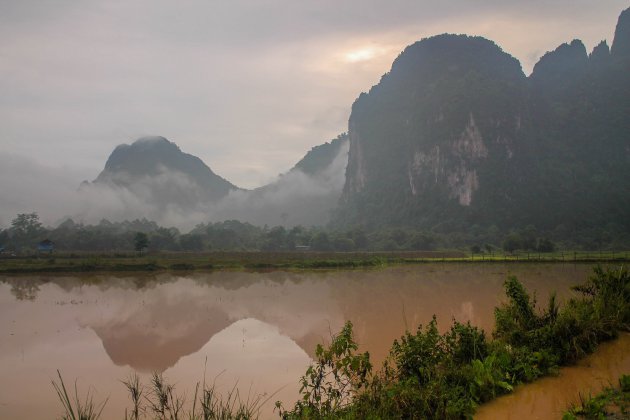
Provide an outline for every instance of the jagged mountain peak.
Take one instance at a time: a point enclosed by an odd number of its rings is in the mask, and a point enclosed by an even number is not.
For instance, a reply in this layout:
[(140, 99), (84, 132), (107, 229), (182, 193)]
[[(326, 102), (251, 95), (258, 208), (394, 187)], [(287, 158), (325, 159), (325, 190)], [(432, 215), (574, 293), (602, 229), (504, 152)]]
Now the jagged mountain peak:
[(545, 53), (535, 65), (532, 73), (530, 77), (534, 82), (551, 83), (556, 83), (561, 79), (571, 78), (578, 74), (582, 73), (587, 67), (588, 63), (588, 56), (586, 48), (581, 40), (575, 39), (570, 43), (564, 43), (552, 51)]
[(604, 64), (609, 62), (610, 56), (610, 49), (606, 41), (602, 40), (597, 46), (595, 46), (593, 50), (589, 56), (590, 63), (600, 64)]
[(621, 13), (617, 23), (613, 42), (611, 48), (611, 55), (616, 59), (622, 59), (626, 60), (630, 59), (630, 7)]

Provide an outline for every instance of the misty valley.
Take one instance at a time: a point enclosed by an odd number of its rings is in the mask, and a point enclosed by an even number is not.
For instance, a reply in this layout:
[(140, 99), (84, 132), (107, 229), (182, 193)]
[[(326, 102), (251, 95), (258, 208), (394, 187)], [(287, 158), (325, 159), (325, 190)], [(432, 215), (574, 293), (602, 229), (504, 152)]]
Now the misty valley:
[[(450, 34), (417, 37), (394, 58), (388, 71), (346, 109), (296, 117), (317, 95), (292, 102), (292, 124), (270, 118), (275, 131), (255, 131), (256, 148), (232, 150), (234, 138), (247, 134), (255, 114), (229, 115), (214, 134), (231, 126), (232, 136), (203, 146), (185, 139), (196, 135), (203, 119), (154, 135), (108, 115), (122, 144), (107, 142), (109, 156), (95, 177), (51, 158), (46, 163), (6, 151), (0, 151), (0, 394), (0, 419), (302, 419), (536, 419), (630, 418), (630, 128), (630, 8), (619, 14), (610, 46), (605, 39), (590, 49), (577, 38), (546, 52), (530, 53), (527, 75), (523, 63), (486, 37)], [(191, 51), (212, 39), (225, 51), (230, 42), (217, 33), (170, 50), (195, 55), (194, 65), (166, 70), (168, 83), (143, 100), (113, 89), (126, 103), (159, 121), (184, 104), (192, 115), (258, 105), (263, 116), (288, 98), (280, 93), (259, 98), (254, 81), (242, 77), (246, 64), (227, 72), (252, 98), (188, 87), (188, 77), (200, 84), (202, 69), (230, 67), (211, 52), (212, 64)], [(262, 58), (250, 48), (263, 37), (248, 36), (248, 51), (264, 77), (292, 76), (288, 69), (312, 52), (316, 41), (304, 39)], [(307, 77), (323, 77), (333, 67), (351, 63), (358, 76), (375, 59), (401, 49), (374, 45), (299, 68)], [(164, 13), (170, 23), (153, 32), (171, 40), (221, 26)], [(48, 107), (36, 88), (14, 100), (13, 121), (29, 120), (22, 108), (32, 99), (49, 114), (38, 135), (67, 110), (62, 106)], [(327, 133), (292, 166), (277, 164), (296, 157), (297, 142), (278, 152), (270, 133), (303, 139), (310, 132)], [(76, 6), (86, 21), (123, 15), (123, 6)], [(148, 66), (119, 73), (148, 89), (156, 70)], [(237, 183), (220, 175), (219, 155), (243, 170)], [(29, 8), (6, 7), (17, 22), (38, 19)], [(107, 61), (126, 61), (113, 50), (96, 60), (105, 77)], [(278, 175), (246, 183), (264, 164)], [(93, 96), (105, 103), (112, 86), (98, 86)], [(178, 91), (176, 101), (160, 102), (162, 88)], [(42, 63), (27, 61), (27, 77), (35, 77)], [(0, 40), (0, 56), (13, 63), (20, 51), (6, 52)], [(154, 40), (137, 30), (130, 39), (147, 45)], [(63, 100), (74, 101), (71, 89), (88, 85), (73, 79)], [(126, 59), (135, 62), (154, 50), (142, 48)], [(73, 116), (74, 131), (87, 130), (89, 123)], [(290, 19), (293, 33), (315, 29)], [(80, 74), (91, 63), (87, 58), (72, 69)], [(88, 25), (91, 37), (110, 26)], [(143, 26), (158, 19), (152, 5)], [(110, 44), (102, 40), (93, 44), (96, 50)], [(330, 77), (330, 85), (348, 83)]]

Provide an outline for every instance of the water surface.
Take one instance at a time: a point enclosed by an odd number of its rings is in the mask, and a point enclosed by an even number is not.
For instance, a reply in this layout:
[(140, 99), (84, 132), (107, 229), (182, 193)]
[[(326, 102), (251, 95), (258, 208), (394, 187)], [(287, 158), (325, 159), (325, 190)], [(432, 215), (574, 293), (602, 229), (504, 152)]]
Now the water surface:
[(621, 335), (619, 339), (601, 344), (595, 353), (586, 357), (578, 362), (575, 366), (561, 368), (558, 376), (546, 377), (532, 383), (517, 387), (512, 394), (503, 396), (481, 407), (475, 415), (475, 420), (492, 420), (496, 419), (511, 420), (529, 419), (534, 420), (554, 420), (561, 419), (563, 413), (572, 404), (580, 404), (580, 398), (598, 394), (606, 387), (618, 385), (618, 378), (623, 374), (630, 374), (630, 334), (626, 333)]
[(109, 397), (103, 418), (121, 418), (128, 403), (122, 380), (136, 370), (146, 379), (151, 371), (160, 371), (191, 399), (196, 382), (205, 378), (225, 391), (238, 383), (241, 395), (258, 394), (273, 395), (263, 413), (266, 418), (272, 416), (273, 401), (281, 398), (289, 406), (297, 399), (298, 381), (310, 361), (317, 343), (324, 342), (348, 320), (353, 322), (360, 349), (369, 351), (376, 364), (386, 357), (392, 342), (407, 329), (415, 330), (419, 324), (427, 324), (435, 313), (442, 330), (448, 328), (453, 318), (471, 322), (490, 331), (493, 325), (493, 308), (503, 300), (502, 284), (508, 274), (514, 274), (543, 301), (555, 289), (563, 299), (571, 296), (570, 286), (585, 280), (592, 269), (587, 265), (555, 264), (439, 264), (435, 263), (365, 271), (291, 272), (276, 271), (268, 273), (218, 272), (189, 274), (57, 276), (51, 275), (0, 277), (0, 373), (0, 418), (51, 418), (61, 413), (50, 382), (58, 368), (70, 384), (76, 379), (80, 390), (92, 389), (98, 401)]

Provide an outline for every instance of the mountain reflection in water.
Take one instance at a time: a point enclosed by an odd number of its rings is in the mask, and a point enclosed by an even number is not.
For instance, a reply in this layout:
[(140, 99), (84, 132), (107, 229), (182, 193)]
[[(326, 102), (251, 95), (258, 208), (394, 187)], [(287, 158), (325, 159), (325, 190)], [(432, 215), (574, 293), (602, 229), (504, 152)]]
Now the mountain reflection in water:
[(469, 321), (490, 331), (493, 323), (493, 309), (503, 298), (502, 284), (508, 273), (516, 274), (528, 288), (537, 290), (538, 299), (542, 302), (551, 291), (558, 290), (560, 298), (569, 296), (569, 286), (584, 280), (591, 269), (585, 265), (431, 264), (369, 271), (291, 272), (252, 273), (244, 272), (197, 273), (184, 276), (165, 274), (125, 277), (111, 275), (0, 277), (0, 323), (4, 337), (0, 341), (0, 369), (7, 380), (0, 384), (0, 418), (49, 417), (59, 409), (50, 381), (58, 367), (69, 382), (78, 377), (80, 389), (93, 384), (99, 398), (110, 397), (104, 418), (121, 417), (128, 400), (121, 381), (133, 370), (141, 372), (146, 384), (149, 372), (160, 371), (183, 392), (191, 393), (204, 374), (227, 391), (238, 381), (241, 394), (278, 392), (271, 400), (264, 416), (270, 416), (272, 403), (279, 398), (289, 405), (297, 398), (298, 382), (319, 343), (324, 342), (348, 320), (354, 322), (356, 339), (362, 350), (369, 350), (376, 364), (384, 360), (394, 339), (399, 337), (406, 329), (415, 330), (419, 324), (427, 324), (436, 313), (441, 330), (448, 328), (453, 317), (461, 321)]

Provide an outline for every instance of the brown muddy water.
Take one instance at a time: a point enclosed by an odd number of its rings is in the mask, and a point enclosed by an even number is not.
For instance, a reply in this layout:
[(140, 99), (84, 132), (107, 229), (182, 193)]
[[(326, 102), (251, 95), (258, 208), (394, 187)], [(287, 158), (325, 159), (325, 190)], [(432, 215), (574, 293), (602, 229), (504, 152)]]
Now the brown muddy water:
[(475, 416), (475, 420), (493, 420), (497, 419), (510, 420), (530, 419), (535, 420), (556, 420), (562, 418), (562, 413), (572, 404), (580, 404), (580, 396), (585, 397), (595, 395), (608, 386), (616, 386), (619, 377), (623, 374), (630, 374), (630, 334), (621, 334), (618, 340), (601, 344), (595, 353), (581, 360), (574, 366), (562, 368), (557, 376), (543, 378), (533, 383), (517, 387), (513, 393), (499, 398), (481, 407)]
[[(393, 341), (407, 329), (415, 330), (419, 324), (427, 324), (435, 313), (442, 330), (448, 328), (452, 320), (469, 321), (489, 331), (493, 328), (493, 308), (504, 299), (502, 284), (508, 274), (514, 274), (543, 301), (555, 289), (563, 300), (571, 295), (570, 286), (585, 280), (591, 271), (591, 266), (566, 264), (441, 264), (435, 263), (364, 271), (288, 272), (278, 271), (267, 273), (225, 272), (143, 275), (74, 275), (0, 276), (0, 418), (53, 418), (62, 413), (51, 383), (59, 369), (70, 387), (75, 380), (81, 394), (90, 389), (98, 401), (110, 398), (103, 413), (104, 419), (120, 419), (129, 405), (122, 381), (136, 370), (147, 384), (151, 371), (160, 371), (190, 400), (197, 382), (205, 379), (225, 392), (236, 385), (242, 395), (273, 395), (262, 411), (263, 418), (274, 418), (273, 403), (280, 398), (289, 408), (298, 396), (298, 381), (311, 360), (317, 343), (324, 342), (348, 320), (353, 321), (360, 350), (368, 350), (376, 364), (384, 360)], [(628, 356), (628, 339), (622, 347), (604, 358), (613, 359)], [(529, 406), (534, 407), (537, 399), (528, 397)], [(554, 388), (567, 386), (560, 381)]]

